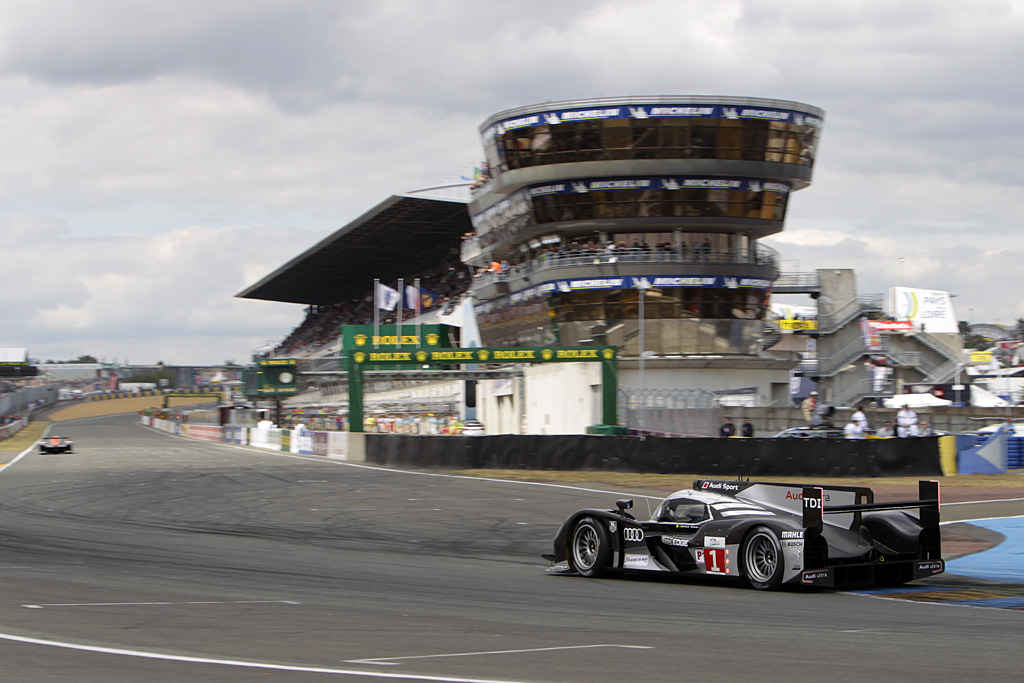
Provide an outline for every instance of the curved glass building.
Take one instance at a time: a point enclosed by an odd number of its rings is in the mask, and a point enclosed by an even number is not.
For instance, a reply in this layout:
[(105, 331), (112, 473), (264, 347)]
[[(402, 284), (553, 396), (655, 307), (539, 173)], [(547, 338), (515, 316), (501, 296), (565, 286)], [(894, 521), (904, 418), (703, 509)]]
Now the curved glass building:
[(771, 286), (777, 275), (775, 252), (758, 244), (761, 238), (783, 231), (789, 197), (810, 183), (824, 112), (816, 107), (791, 101), (732, 97), (658, 96), (565, 101), (518, 108), (494, 114), (480, 128), (488, 168), (472, 196), (470, 210), (475, 232), (463, 242), (462, 259), (476, 268), (477, 319), (483, 344), (490, 346), (601, 343), (620, 345), (624, 358), (650, 352), (659, 356), (756, 355)]

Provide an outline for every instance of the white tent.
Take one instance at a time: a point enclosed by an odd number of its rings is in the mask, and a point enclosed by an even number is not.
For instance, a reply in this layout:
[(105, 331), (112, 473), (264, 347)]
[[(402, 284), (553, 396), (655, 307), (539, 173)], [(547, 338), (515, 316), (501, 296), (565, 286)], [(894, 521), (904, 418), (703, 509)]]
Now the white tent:
[(1000, 407), (1012, 405), (1008, 401), (980, 386), (971, 384), (970, 388), (971, 394), (970, 398), (972, 407)]
[(913, 409), (932, 407), (948, 406), (952, 404), (952, 401), (941, 399), (929, 393), (913, 393), (896, 395), (883, 401), (883, 407), (897, 410), (907, 406)]

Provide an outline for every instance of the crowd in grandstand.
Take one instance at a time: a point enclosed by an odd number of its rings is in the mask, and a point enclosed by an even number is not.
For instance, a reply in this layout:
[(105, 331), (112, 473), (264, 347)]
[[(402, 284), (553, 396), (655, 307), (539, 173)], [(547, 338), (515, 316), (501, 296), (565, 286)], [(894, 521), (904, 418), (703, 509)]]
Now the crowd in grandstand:
[[(374, 298), (371, 284), (366, 293), (332, 305), (307, 307), (305, 319), (275, 348), (265, 355), (270, 356), (285, 356), (312, 349), (328, 344), (338, 339), (341, 325), (373, 324), (374, 320)], [(423, 313), (445, 307), (450, 302), (459, 300), (469, 288), (470, 279), (461, 263), (444, 264), (436, 270), (419, 275)], [(380, 310), (378, 321), (382, 324), (393, 324), (397, 323), (398, 309), (390, 311)], [(402, 306), (402, 321), (414, 318), (419, 312), (409, 306)], [(412, 287), (417, 275), (405, 280), (405, 286)]]

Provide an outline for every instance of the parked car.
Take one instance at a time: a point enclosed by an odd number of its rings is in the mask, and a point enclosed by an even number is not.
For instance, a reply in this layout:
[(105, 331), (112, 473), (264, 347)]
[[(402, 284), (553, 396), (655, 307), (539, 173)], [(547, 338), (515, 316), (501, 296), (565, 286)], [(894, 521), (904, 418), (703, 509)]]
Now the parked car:
[(845, 437), (844, 430), (840, 428), (812, 427), (797, 427), (784, 430), (775, 434), (772, 438), (836, 438), (841, 439)]
[(461, 433), (466, 436), (480, 436), (485, 435), (485, 428), (478, 420), (466, 420)]

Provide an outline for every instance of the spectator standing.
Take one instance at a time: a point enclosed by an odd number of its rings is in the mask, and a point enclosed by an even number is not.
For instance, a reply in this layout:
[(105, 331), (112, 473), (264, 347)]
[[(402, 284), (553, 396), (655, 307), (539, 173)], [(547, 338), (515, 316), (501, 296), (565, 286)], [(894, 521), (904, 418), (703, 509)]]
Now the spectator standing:
[(721, 427), (719, 431), (721, 437), (730, 437), (734, 436), (736, 432), (736, 428), (732, 421), (731, 417), (726, 417), (725, 422)]
[(859, 405), (851, 417), (851, 420), (858, 423), (862, 431), (866, 434), (869, 428), (867, 417), (863, 410), (863, 407)]
[(903, 438), (916, 435), (917, 431), (918, 417), (915, 411), (909, 408), (909, 405), (905, 404), (897, 414), (896, 420), (897, 424), (897, 436)]
[(801, 407), (806, 423), (808, 427), (813, 426), (817, 392), (813, 390), (806, 399), (802, 400)]
[(743, 422), (741, 429), (741, 436), (750, 438), (754, 436), (754, 428), (749, 418), (744, 417)]

